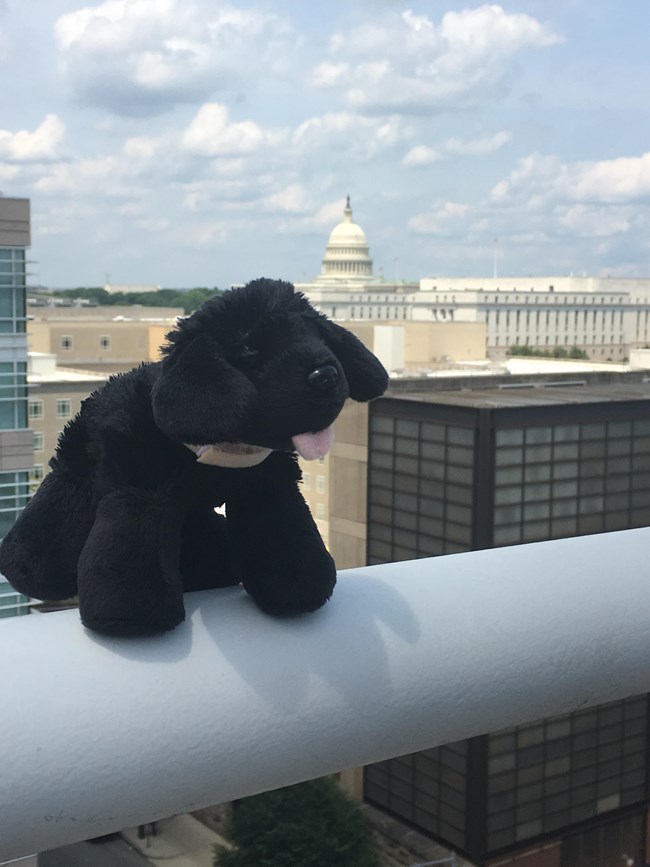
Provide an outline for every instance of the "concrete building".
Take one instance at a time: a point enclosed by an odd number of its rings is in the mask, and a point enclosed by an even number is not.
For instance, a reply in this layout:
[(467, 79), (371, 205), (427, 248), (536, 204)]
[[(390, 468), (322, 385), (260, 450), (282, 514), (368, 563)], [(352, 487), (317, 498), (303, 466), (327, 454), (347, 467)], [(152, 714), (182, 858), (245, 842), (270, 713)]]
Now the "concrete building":
[[(640, 374), (617, 378), (614, 384), (571, 385), (533, 388), (484, 388), (472, 391), (395, 391), (369, 405), (367, 562), (379, 563), (650, 525), (650, 386)], [(650, 817), (649, 696), (639, 696), (369, 766), (364, 772), (364, 797), (368, 802), (480, 864), (522, 864), (548, 867), (648, 863), (646, 826)]]
[(334, 555), (339, 569), (365, 564), (366, 554), (366, 514), (368, 405), (348, 401), (334, 424), (335, 440), (329, 455), (317, 461), (301, 462), (303, 477), (301, 489), (325, 543)]
[(409, 373), (446, 368), (457, 362), (472, 362), (485, 360), (485, 324), (481, 322), (464, 323), (426, 322), (405, 321), (399, 322), (373, 322), (343, 321), (344, 326), (352, 332), (377, 356), (388, 371)]
[(581, 349), (592, 359), (620, 361), (630, 356), (630, 351), (650, 344), (650, 279), (581, 276), (495, 277), (426, 277), (417, 282), (389, 281), (374, 275), (365, 233), (352, 219), (352, 211), (348, 197), (343, 220), (331, 233), (320, 274), (312, 283), (296, 284), (320, 310), (335, 320), (412, 321), (439, 323), (484, 323), (486, 330), (484, 352), (491, 357), (505, 356), (511, 347), (522, 346), (543, 351)]
[[(487, 329), (487, 353), (494, 356), (504, 355), (510, 347), (524, 345), (543, 350), (580, 348), (593, 360), (621, 360), (628, 357), (632, 349), (647, 344), (650, 339), (650, 279), (602, 277), (551, 276), (520, 278), (426, 278), (421, 281), (414, 314), (417, 318), (444, 317), (464, 321), (485, 321)], [(428, 313), (421, 303), (427, 299), (430, 309)]]
[(126, 370), (141, 362), (158, 359), (160, 346), (165, 342), (165, 336), (175, 325), (179, 317), (184, 315), (182, 308), (150, 308), (137, 307), (85, 307), (67, 308), (53, 307), (31, 308), (27, 328), (30, 351), (55, 355), (59, 365), (103, 372), (116, 372)]
[(65, 426), (78, 412), (82, 401), (106, 381), (107, 375), (59, 367), (54, 354), (30, 352), (28, 362), (28, 386), (29, 390), (28, 413), (30, 426), (33, 431), (33, 466), (30, 472), (30, 492), (34, 491), (49, 471), (48, 463), (55, 451), (59, 437)]
[[(30, 204), (28, 199), (17, 199), (0, 196), (0, 539), (5, 535), (28, 500), (29, 472), (33, 463), (32, 433), (27, 427), (27, 348), (25, 307), (27, 268), (26, 251), (30, 244)], [(26, 600), (18, 594), (0, 576), (0, 617), (26, 613), (27, 609), (20, 607)]]

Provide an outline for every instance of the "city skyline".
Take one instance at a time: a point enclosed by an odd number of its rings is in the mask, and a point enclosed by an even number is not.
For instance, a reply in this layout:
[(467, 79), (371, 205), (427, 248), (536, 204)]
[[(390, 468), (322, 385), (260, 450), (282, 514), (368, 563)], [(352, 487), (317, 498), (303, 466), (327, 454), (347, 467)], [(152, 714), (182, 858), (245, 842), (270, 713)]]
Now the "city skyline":
[(341, 220), (346, 194), (351, 194), (355, 220), (365, 229), (377, 276), (415, 280), (430, 274), (491, 276), (495, 261), (500, 275), (580, 273), (643, 276), (649, 275), (650, 116), (640, 84), (648, 75), (644, 40), (650, 10), (638, 0), (622, 9), (609, 0), (595, 6), (580, 0), (550, 5), (534, 0), (488, 5), (465, 3), (334, 2), (325, 7), (295, 2), (182, 3), (178, 0), (119, 0), (83, 5), (77, 0), (54, 0), (33, 13), (33, 5), (0, 0), (0, 71), (11, 84), (0, 96), (0, 192), (32, 200), (34, 283), (65, 286), (152, 282), (165, 286), (226, 285), (264, 275), (304, 282), (317, 276), (328, 233)]

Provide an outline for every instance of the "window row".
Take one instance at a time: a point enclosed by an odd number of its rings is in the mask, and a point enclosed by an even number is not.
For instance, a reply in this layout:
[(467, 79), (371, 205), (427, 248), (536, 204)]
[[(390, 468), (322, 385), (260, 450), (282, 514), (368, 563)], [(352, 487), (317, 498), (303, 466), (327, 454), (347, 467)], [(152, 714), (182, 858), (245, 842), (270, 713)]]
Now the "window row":
[[(60, 347), (65, 351), (73, 349), (73, 337), (69, 335), (60, 335)], [(99, 348), (106, 350), (111, 348), (111, 337), (108, 335), (100, 335), (98, 339)]]
[[(28, 416), (29, 420), (39, 420), (44, 418), (44, 402), (40, 399), (30, 399), (28, 403)], [(61, 419), (71, 417), (71, 402), (67, 399), (58, 399), (56, 402), (56, 417)]]
[(632, 437), (650, 437), (650, 419), (635, 419), (618, 421), (507, 428), (499, 429), (496, 433), (496, 447), (510, 446), (573, 442), (592, 440), (600, 441), (609, 438)]

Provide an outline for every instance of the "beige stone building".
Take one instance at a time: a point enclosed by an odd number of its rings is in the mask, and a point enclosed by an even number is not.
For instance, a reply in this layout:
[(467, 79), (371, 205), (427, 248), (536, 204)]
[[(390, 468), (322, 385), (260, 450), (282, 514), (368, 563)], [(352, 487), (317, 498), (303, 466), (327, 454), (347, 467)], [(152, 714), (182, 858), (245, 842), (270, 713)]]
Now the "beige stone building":
[(28, 347), (31, 352), (54, 354), (59, 365), (90, 370), (114, 372), (128, 369), (144, 361), (157, 360), (166, 335), (175, 325), (178, 318), (184, 315), (182, 308), (109, 307), (97, 308), (82, 307), (76, 308), (45, 307), (31, 309), (27, 324)]
[(365, 565), (366, 545), (367, 434), (368, 426), (368, 405), (348, 401), (334, 425), (335, 441), (330, 453), (322, 460), (309, 462), (301, 461), (303, 476), (302, 491), (324, 540), (335, 559), (339, 569)]
[(28, 423), (33, 432), (34, 452), (34, 463), (30, 473), (30, 488), (33, 492), (49, 471), (48, 462), (54, 453), (60, 434), (65, 426), (78, 412), (82, 401), (103, 384), (108, 376), (85, 371), (78, 371), (58, 367), (55, 354), (37, 353), (30, 353), (28, 363)]
[(379, 357), (387, 370), (412, 372), (437, 368), (461, 361), (477, 361), (485, 359), (485, 346), (486, 332), (485, 323), (390, 321), (363, 322), (339, 320), (343, 326), (351, 331), (372, 351)]

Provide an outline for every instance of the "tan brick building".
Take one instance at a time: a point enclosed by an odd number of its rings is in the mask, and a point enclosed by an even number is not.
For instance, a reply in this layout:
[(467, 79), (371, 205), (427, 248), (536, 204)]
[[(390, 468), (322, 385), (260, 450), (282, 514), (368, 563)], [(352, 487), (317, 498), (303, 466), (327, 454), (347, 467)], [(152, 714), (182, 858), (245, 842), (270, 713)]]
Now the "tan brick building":
[(34, 464), (30, 472), (30, 490), (35, 490), (49, 470), (48, 462), (54, 453), (59, 436), (65, 426), (78, 412), (82, 401), (93, 391), (103, 385), (108, 375), (103, 375), (86, 371), (77, 371), (58, 367), (54, 354), (30, 353), (28, 365), (28, 423), (33, 432), (34, 450)]
[(166, 334), (174, 327), (178, 318), (184, 315), (182, 308), (150, 308), (134, 307), (65, 308), (51, 307), (31, 308), (27, 324), (29, 351), (53, 354), (59, 365), (99, 371), (124, 371), (144, 361), (159, 359), (159, 347), (164, 343)]

